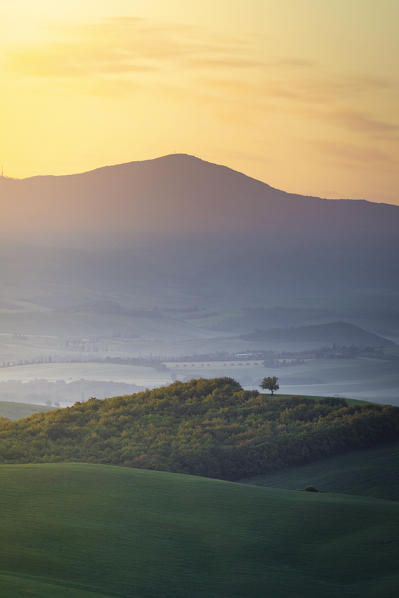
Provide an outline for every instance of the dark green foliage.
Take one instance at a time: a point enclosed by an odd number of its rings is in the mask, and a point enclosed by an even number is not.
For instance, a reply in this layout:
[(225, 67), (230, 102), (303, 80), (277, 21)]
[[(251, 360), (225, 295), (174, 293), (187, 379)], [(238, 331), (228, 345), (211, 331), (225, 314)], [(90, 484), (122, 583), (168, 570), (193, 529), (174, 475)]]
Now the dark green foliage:
[(256, 391), (244, 391), (238, 383), (230, 378), (192, 380), (187, 383), (176, 382), (169, 386), (128, 396), (102, 400), (92, 399), (69, 408), (38, 414), (16, 422), (3, 422), (0, 426), (0, 461), (6, 463), (64, 461), (79, 461), (104, 463), (197, 474), (233, 480), (308, 462), (356, 448), (369, 447), (378, 443), (399, 438), (399, 408), (373, 404), (346, 405), (339, 401), (324, 400), (316, 401), (302, 397), (278, 397), (272, 400)]

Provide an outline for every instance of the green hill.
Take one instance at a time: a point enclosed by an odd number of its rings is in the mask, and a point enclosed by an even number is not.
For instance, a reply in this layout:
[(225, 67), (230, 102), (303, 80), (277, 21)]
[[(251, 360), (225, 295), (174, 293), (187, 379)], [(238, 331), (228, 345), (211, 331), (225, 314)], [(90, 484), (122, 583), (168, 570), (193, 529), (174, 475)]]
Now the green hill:
[(296, 489), (313, 486), (322, 491), (355, 494), (393, 500), (399, 500), (399, 478), (398, 474), (399, 454), (399, 443), (394, 443), (335, 456), (312, 463), (265, 475), (250, 478), (244, 481), (249, 483), (263, 486)]
[(300, 492), (266, 488), (189, 476), (108, 466), (77, 464), (43, 464), (0, 466), (1, 504), (0, 534), (3, 540), (0, 544), (0, 588), (2, 597), (67, 597), (202, 598), (316, 597), (331, 598), (392, 598), (399, 583), (398, 556), (399, 503), (368, 498)]
[(53, 408), (43, 405), (39, 405), (26, 403), (22, 403), (6, 401), (0, 401), (0, 417), (1, 417), (13, 420), (24, 418), (33, 414), (48, 411)]
[(370, 447), (383, 442), (399, 440), (399, 407), (362, 403), (348, 405), (344, 399), (332, 398), (318, 400), (302, 397), (270, 397), (254, 391), (244, 391), (238, 383), (230, 378), (192, 380), (186, 383), (177, 382), (168, 386), (132, 395), (103, 400), (92, 399), (84, 403), (77, 403), (73, 407), (42, 413), (14, 422), (0, 423), (0, 461), (9, 463), (69, 461), (93, 462), (195, 474), (232, 480), (277, 470), (313, 461), (358, 448)]

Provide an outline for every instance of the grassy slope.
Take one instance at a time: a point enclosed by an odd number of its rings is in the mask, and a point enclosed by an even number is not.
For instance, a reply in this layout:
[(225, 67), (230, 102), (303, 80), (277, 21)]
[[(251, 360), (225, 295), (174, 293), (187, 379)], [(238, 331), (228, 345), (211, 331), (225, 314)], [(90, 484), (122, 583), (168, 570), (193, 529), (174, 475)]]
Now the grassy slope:
[(399, 500), (399, 478), (398, 474), (399, 454), (399, 443), (394, 443), (373, 448), (354, 451), (305, 465), (266, 475), (256, 476), (244, 481), (257, 485), (290, 489), (299, 489), (308, 486), (313, 486), (322, 491), (355, 494), (393, 500)]
[(48, 411), (53, 408), (43, 405), (39, 405), (22, 403), (14, 402), (0, 401), (0, 417), (9, 418), (7, 419), (16, 420), (22, 418), (27, 417), (36, 413)]
[(77, 464), (7, 465), (0, 467), (0, 505), (2, 516), (0, 520), (0, 596), (72, 597), (111, 596), (142, 598), (225, 598), (294, 597), (387, 598), (394, 595), (399, 583), (397, 567), (398, 552), (399, 504), (391, 501), (338, 495), (316, 494), (258, 487), (189, 476), (107, 466)]

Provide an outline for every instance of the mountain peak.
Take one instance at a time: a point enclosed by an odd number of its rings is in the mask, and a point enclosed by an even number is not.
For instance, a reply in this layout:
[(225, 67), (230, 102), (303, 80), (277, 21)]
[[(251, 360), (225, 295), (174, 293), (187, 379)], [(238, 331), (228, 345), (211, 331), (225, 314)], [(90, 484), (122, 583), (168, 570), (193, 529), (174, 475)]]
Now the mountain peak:
[(143, 160), (138, 160), (110, 165), (106, 165), (101, 167), (80, 173), (78, 174), (88, 174), (98, 172), (103, 170), (136, 168), (145, 167), (156, 169), (160, 167), (177, 169), (180, 168), (202, 168), (206, 167), (210, 170), (223, 170), (234, 174), (237, 176), (254, 181), (267, 187), (270, 186), (265, 183), (222, 164), (217, 164), (203, 159), (197, 156), (185, 153), (174, 153)]

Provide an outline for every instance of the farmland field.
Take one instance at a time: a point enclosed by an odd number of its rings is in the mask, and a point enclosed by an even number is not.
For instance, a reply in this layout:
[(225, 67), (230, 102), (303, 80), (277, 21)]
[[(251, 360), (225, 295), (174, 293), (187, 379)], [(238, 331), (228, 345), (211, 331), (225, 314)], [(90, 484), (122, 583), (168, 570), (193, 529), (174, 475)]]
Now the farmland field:
[(150, 367), (119, 364), (91, 363), (52, 363), (48, 364), (36, 364), (4, 368), (0, 368), (0, 382), (12, 380), (18, 380), (24, 382), (28, 382), (37, 379), (45, 379), (50, 381), (54, 381), (62, 379), (67, 382), (81, 379), (101, 381), (115, 381), (129, 383), (133, 383), (142, 386), (152, 386), (159, 385), (170, 382), (170, 376), (166, 373), (158, 371)]
[(1, 596), (69, 596), (74, 598), (111, 596), (142, 598), (206, 598), (243, 598), (302, 596), (330, 598), (392, 598), (397, 582), (399, 503), (379, 499), (328, 494), (317, 494), (259, 487), (189, 476), (107, 466), (76, 464), (0, 466), (1, 495), (0, 548), (1, 569), (0, 582)]

